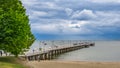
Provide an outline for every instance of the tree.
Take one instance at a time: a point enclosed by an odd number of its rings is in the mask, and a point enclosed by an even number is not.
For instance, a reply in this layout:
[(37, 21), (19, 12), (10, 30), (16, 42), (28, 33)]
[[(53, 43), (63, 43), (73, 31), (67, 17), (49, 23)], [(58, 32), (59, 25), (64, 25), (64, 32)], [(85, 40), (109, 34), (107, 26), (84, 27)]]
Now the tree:
[(28, 16), (26, 15), (26, 11), (22, 5), (21, 1), (17, 0), (0, 0), (0, 49), (4, 50), (5, 51), (9, 52), (13, 54), (17, 57), (20, 53), (22, 53), (27, 49), (30, 47), (34, 40), (35, 40), (33, 35), (30, 30), (31, 30), (30, 27)]

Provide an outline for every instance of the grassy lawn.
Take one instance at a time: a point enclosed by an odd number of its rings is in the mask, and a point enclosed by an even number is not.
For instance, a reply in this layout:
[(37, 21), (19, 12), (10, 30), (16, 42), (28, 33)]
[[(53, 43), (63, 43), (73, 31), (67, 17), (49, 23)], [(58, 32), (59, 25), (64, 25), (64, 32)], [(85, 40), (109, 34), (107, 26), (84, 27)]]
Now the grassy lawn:
[(20, 60), (14, 57), (0, 57), (0, 68), (28, 68), (26, 67), (23, 65), (22, 65)]

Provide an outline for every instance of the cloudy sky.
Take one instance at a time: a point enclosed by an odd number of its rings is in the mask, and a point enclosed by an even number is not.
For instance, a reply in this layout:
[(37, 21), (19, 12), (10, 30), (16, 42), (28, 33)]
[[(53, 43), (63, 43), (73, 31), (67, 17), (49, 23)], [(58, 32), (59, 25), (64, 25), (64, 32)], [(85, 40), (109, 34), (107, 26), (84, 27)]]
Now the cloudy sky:
[(36, 38), (36, 39), (45, 40), (63, 40), (61, 39), (68, 40), (89, 40), (120, 40), (120, 0), (22, 0), (22, 2), (26, 9), (27, 15), (29, 15), (30, 23), (31, 25), (31, 29)]

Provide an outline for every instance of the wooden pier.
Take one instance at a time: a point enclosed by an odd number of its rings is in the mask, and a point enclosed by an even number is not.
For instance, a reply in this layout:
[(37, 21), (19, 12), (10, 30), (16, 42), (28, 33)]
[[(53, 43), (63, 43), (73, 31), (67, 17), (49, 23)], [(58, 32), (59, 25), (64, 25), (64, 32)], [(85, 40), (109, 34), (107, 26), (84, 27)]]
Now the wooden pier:
[(40, 53), (35, 53), (29, 54), (25, 56), (26, 60), (30, 61), (37, 60), (35, 61), (44, 60), (49, 60), (53, 59), (57, 56), (64, 53), (76, 50), (84, 48), (88, 48), (89, 46), (93, 46), (96, 44), (92, 43), (79, 43), (78, 45), (68, 46), (70, 47), (65, 47), (57, 48), (50, 50)]

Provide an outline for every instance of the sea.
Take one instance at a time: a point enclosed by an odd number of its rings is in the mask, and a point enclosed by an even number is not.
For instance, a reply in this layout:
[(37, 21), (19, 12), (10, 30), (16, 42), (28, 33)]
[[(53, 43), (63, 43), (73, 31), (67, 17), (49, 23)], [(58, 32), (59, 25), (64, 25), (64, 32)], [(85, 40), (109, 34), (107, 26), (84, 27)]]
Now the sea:
[(54, 59), (52, 60), (65, 61), (99, 61), (97, 62), (101, 61), (104, 62), (102, 61), (109, 62), (120, 62), (120, 41), (114, 41), (108, 40), (110, 41), (106, 40), (108, 41), (98, 40), (100, 41), (96, 40), (98, 41), (81, 40), (58, 40), (54, 41), (56, 40), (52, 41), (50, 40), (44, 41), (36, 40), (32, 45), (30, 48), (29, 52), (33, 53), (31, 52), (35, 51), (33, 52), (40, 52), (39, 50), (41, 47), (41, 51), (45, 51), (50, 49), (54, 49), (56, 47), (62, 47), (73, 46), (74, 43), (79, 43), (90, 42), (94, 42), (95, 44), (95, 46), (92, 46), (88, 48), (85, 48), (69, 52), (62, 54), (58, 56)]

